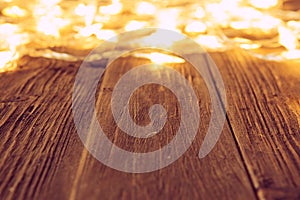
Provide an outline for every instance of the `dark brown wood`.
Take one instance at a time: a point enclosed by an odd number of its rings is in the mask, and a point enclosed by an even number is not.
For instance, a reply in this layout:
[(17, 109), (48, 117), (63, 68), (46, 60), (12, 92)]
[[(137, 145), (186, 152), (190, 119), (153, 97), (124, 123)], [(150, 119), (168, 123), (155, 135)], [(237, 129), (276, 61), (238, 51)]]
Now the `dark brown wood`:
[[(228, 117), (219, 141), (211, 153), (201, 161), (197, 156), (201, 144), (205, 135), (210, 117), (210, 100), (205, 84), (189, 64), (171, 66), (180, 71), (193, 86), (199, 101), (201, 121), (198, 133), (191, 147), (183, 156), (171, 165), (158, 171), (142, 174), (133, 174), (116, 171), (100, 163), (85, 149), (76, 132), (71, 109), (72, 101), (72, 90), (74, 79), (80, 63), (28, 57), (22, 58), (17, 70), (0, 74), (0, 155), (0, 199), (163, 199), (298, 199), (300, 179), (299, 142), (300, 96), (299, 80), (300, 70), (296, 63), (275, 63), (258, 60), (241, 51), (231, 51), (224, 53), (211, 54), (223, 77), (227, 92), (228, 105), (227, 109)], [(110, 104), (110, 99), (114, 84), (128, 69), (148, 61), (131, 57), (120, 59), (107, 70), (97, 93), (98, 100), (96, 105), (98, 112), (98, 119), (108, 136), (118, 145), (131, 151), (145, 151), (162, 146), (165, 139), (171, 139), (176, 132), (180, 110), (172, 93), (165, 88), (154, 85), (148, 85), (139, 89), (132, 97), (131, 115), (138, 124), (147, 124), (149, 120), (147, 109), (154, 103), (162, 103), (170, 114), (166, 126), (157, 140), (147, 141), (129, 138), (116, 127), (111, 114), (107, 108)]]
[(228, 103), (228, 113), (231, 129), (234, 133), (235, 138), (252, 180), (260, 198), (273, 199), (300, 199), (300, 130), (299, 126), (300, 118), (299, 112), (300, 108), (300, 72), (299, 63), (295, 62), (282, 62), (280, 63), (264, 61), (247, 56), (246, 52), (235, 52), (233, 53), (227, 53), (226, 56), (219, 54), (213, 54), (213, 58), (217, 63), (222, 74), (227, 91)]

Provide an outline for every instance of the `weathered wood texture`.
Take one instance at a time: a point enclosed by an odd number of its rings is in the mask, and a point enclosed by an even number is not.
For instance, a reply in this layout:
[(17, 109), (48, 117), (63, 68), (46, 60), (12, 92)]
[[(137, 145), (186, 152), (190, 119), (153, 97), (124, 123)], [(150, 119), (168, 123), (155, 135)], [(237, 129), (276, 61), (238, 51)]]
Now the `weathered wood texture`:
[[(192, 85), (199, 100), (201, 121), (198, 133), (191, 147), (182, 157), (169, 166), (158, 171), (142, 174), (131, 174), (117, 171), (102, 164), (89, 154), (80, 140), (74, 125), (71, 107), (74, 78), (80, 64), (46, 59), (25, 57), (21, 59), (19, 68), (15, 71), (0, 74), (0, 151), (0, 195), (1, 199), (162, 199), (300, 199), (300, 182), (299, 121), (300, 117), (299, 84), (300, 68), (295, 64), (270, 63), (253, 58), (244, 52), (230, 51), (226, 53), (216, 53), (212, 55), (223, 77), (227, 92), (228, 105), (227, 109), (228, 117), (219, 141), (211, 153), (203, 159), (198, 159), (198, 152), (208, 127), (210, 116), (210, 99), (204, 82), (188, 63), (172, 66), (181, 72)], [(180, 109), (174, 95), (166, 88), (155, 85), (147, 85), (139, 89), (132, 97), (130, 111), (135, 121), (141, 125), (149, 123), (148, 108), (155, 103), (162, 103), (168, 112), (168, 122), (156, 139), (146, 140), (129, 138), (117, 128), (109, 109), (111, 94), (116, 81), (131, 67), (144, 63), (145, 60), (128, 57), (119, 60), (107, 70), (97, 93), (98, 100), (96, 104), (98, 120), (109, 138), (122, 148), (138, 152), (156, 149), (166, 144), (166, 140), (170, 140), (176, 132), (180, 121), (179, 117)]]
[(213, 56), (219, 67), (224, 79), (227, 90), (227, 95), (229, 104), (228, 109), (228, 116), (231, 127), (252, 180), (258, 193), (259, 197), (270, 199), (300, 199), (300, 126), (299, 128), (300, 117), (299, 113), (300, 109), (300, 74), (299, 63), (295, 62), (283, 63), (267, 62), (262, 60), (252, 58), (242, 53), (235, 52), (234, 54), (227, 53), (226, 56), (216, 54)]

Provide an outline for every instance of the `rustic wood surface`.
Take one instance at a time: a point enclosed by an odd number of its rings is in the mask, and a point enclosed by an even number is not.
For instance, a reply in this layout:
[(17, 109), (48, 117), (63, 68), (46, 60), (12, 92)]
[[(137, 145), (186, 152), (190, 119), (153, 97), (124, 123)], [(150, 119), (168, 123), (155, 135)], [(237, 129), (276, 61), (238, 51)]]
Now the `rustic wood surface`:
[[(259, 60), (240, 50), (234, 50), (224, 53), (215, 53), (211, 54), (222, 75), (227, 93), (227, 119), (221, 137), (211, 153), (203, 159), (198, 159), (198, 152), (208, 127), (210, 116), (210, 100), (207, 89), (203, 80), (188, 63), (171, 65), (191, 82), (199, 101), (201, 121), (198, 133), (193, 143), (186, 153), (170, 166), (154, 172), (142, 174), (133, 174), (120, 172), (105, 166), (94, 158), (84, 147), (76, 131), (71, 110), (73, 82), (81, 62), (70, 62), (39, 58), (24, 57), (20, 60), (18, 68), (14, 71), (1, 73), (0, 78), (0, 199), (300, 199), (300, 136), (299, 132), (300, 112), (300, 71), (299, 64), (290, 62), (278, 63)], [(156, 102), (164, 105), (168, 113), (168, 121), (162, 131), (156, 138), (145, 140), (131, 138), (118, 129), (109, 110), (111, 95), (117, 80), (130, 68), (149, 61), (138, 58), (126, 57), (118, 60), (109, 67), (104, 76), (97, 92), (97, 117), (108, 137), (117, 145), (130, 151), (143, 152), (159, 148), (167, 143), (176, 133), (180, 121), (179, 117), (180, 109), (174, 95), (166, 88), (156, 85), (146, 85), (134, 93), (131, 100), (130, 113), (137, 124), (146, 125), (149, 121), (148, 108)]]

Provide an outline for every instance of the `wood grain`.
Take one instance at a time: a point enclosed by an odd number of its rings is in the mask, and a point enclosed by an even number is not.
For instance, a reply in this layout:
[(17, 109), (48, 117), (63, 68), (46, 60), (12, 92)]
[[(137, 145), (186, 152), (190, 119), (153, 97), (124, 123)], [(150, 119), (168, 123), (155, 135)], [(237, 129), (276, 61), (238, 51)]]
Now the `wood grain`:
[(268, 62), (246, 56), (245, 52), (234, 52), (225, 56), (217, 54), (212, 55), (215, 61), (216, 61), (223, 76), (227, 91), (229, 105), (228, 108), (228, 115), (231, 127), (246, 165), (260, 198), (273, 199), (300, 199), (300, 131), (299, 127), (300, 117), (299, 113), (300, 107), (300, 81), (299, 76), (300, 74), (299, 63), (284, 63)]
[[(241, 51), (230, 51), (225, 53), (216, 53), (212, 55), (222, 75), (226, 87), (228, 104), (227, 110), (228, 118), (219, 141), (211, 153), (201, 161), (197, 155), (206, 132), (210, 114), (210, 100), (205, 84), (188, 63), (181, 65), (171, 65), (177, 70), (191, 83), (199, 100), (201, 121), (198, 133), (192, 145), (184, 155), (170, 166), (154, 172), (142, 174), (133, 174), (116, 171), (102, 164), (89, 154), (78, 137), (73, 120), (71, 107), (72, 103), (72, 90), (75, 76), (80, 62), (66, 62), (41, 58), (22, 57), (17, 70), (0, 74), (0, 143), (0, 199), (156, 199), (299, 199), (300, 170), (299, 151), (299, 121), (300, 117), (299, 82), (300, 68), (295, 64), (272, 63), (256, 59)], [(98, 112), (98, 119), (110, 139), (118, 145), (131, 151), (145, 151), (163, 146), (165, 140), (171, 140), (178, 126), (180, 109), (172, 93), (165, 88), (153, 85), (148, 85), (138, 90), (132, 97), (130, 112), (136, 122), (143, 125), (149, 123), (148, 108), (155, 103), (163, 103), (169, 115), (168, 122), (159, 138), (148, 141), (129, 138), (117, 128), (109, 109), (111, 93), (116, 82), (128, 69), (148, 61), (131, 57), (120, 59), (107, 70), (97, 93), (98, 100), (96, 105)]]

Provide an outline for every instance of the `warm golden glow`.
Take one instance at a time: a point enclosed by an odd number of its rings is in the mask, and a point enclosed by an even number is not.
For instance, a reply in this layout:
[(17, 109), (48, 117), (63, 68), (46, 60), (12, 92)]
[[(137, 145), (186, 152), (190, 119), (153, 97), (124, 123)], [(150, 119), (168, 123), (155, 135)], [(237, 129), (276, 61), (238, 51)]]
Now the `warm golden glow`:
[(202, 35), (197, 38), (196, 39), (197, 42), (205, 48), (209, 50), (212, 49), (220, 49), (224, 48), (223, 44), (222, 43), (218, 37), (213, 35)]
[(278, 0), (250, 0), (250, 4), (255, 7), (257, 8), (266, 9), (267, 9), (277, 6), (279, 2)]
[(40, 0), (38, 5), (37, 3), (33, 12), (35, 16), (36, 22), (36, 27), (37, 31), (46, 35), (57, 37), (61, 36), (60, 35), (60, 29), (61, 29), (66, 26), (70, 23), (70, 20), (61, 18), (62, 14), (62, 10), (60, 6), (56, 5), (62, 0)]
[(18, 56), (14, 52), (10, 51), (0, 51), (0, 72), (5, 71), (9, 68), (11, 67), (11, 61), (12, 63), (14, 59), (15, 60)]
[(19, 26), (13, 24), (7, 23), (4, 24), (0, 24), (0, 35), (3, 37), (5, 37), (0, 39), (5, 39), (3, 38), (8, 37), (15, 33), (19, 32), (20, 30)]
[[(212, 21), (218, 26), (223, 28), (230, 27), (237, 30), (247, 29), (247, 32), (256, 32), (255, 30), (259, 29), (262, 32), (269, 33), (273, 29), (278, 27), (281, 22), (280, 20), (252, 7), (247, 6), (239, 0), (229, 1), (231, 0), (223, 0), (221, 3), (217, 4), (218, 3), (208, 4), (206, 7), (208, 11), (212, 17)], [(265, 2), (264, 0), (259, 2)]]
[(146, 27), (147, 23), (146, 22), (142, 22), (134, 20), (132, 21), (131, 21), (125, 26), (125, 30), (127, 31), (131, 31), (140, 29)]
[(37, 31), (38, 31), (45, 34), (46, 35), (54, 36), (55, 37), (59, 37), (60, 35), (60, 29), (64, 27), (70, 23), (68, 22), (70, 21), (59, 18), (51, 18), (44, 16), (43, 16), (38, 20), (37, 25)]
[(144, 45), (153, 46), (160, 48), (167, 48), (172, 47), (175, 43), (185, 39), (185, 36), (181, 35), (170, 35), (164, 32), (158, 30), (150, 35), (142, 39), (141, 43)]
[[(108, 40), (114, 37), (114, 41), (119, 40), (115, 36), (122, 32), (140, 29), (147, 27), (157, 27), (183, 33), (211, 51), (222, 51), (236, 46), (246, 49), (259, 49), (259, 53), (268, 48), (267, 53), (279, 55), (280, 59), (300, 59), (299, 53), (300, 47), (300, 20), (298, 16), (298, 12), (282, 10), (280, 6), (283, 0), (213, 0), (197, 2), (161, 1), (144, 0), (140, 1), (108, 0), (103, 1), (89, 0), (72, 1), (64, 0), (39, 0), (23, 2), (19, 0), (3, 0), (0, 9), (2, 15), (0, 27), (0, 40), (1, 66), (11, 64), (7, 60), (13, 61), (20, 56), (28, 54), (29, 51), (37, 53), (36, 49), (46, 49), (51, 46), (66, 49), (71, 49), (75, 46), (79, 49), (86, 49), (103, 40)], [(133, 36), (133, 39), (138, 39), (139, 44), (133, 45), (152, 45), (161, 48), (175, 47), (186, 37), (171, 38), (157, 33), (147, 35), (141, 34), (140, 38)], [(53, 54), (47, 52), (39, 55), (57, 57)]]
[(134, 56), (143, 58), (147, 58), (148, 59), (152, 61), (150, 62), (157, 64), (174, 63), (184, 63), (185, 61), (185, 60), (177, 56), (169, 55), (162, 53), (153, 52), (151, 53), (135, 53)]
[(293, 60), (296, 59), (300, 59), (300, 50), (289, 50), (291, 51), (284, 52), (283, 51), (282, 56), (287, 59)]
[(230, 23), (230, 26), (235, 29), (238, 30), (246, 30), (251, 31), (252, 28), (252, 31), (258, 30), (262, 32), (268, 33), (277, 28), (281, 21), (273, 17), (269, 16), (262, 16), (264, 17), (250, 20), (248, 20), (234, 21)]
[(194, 14), (195, 17), (200, 19), (205, 17), (205, 12), (203, 8), (202, 7), (198, 7), (196, 10), (196, 12)]
[(297, 49), (298, 46), (299, 48), (299, 42), (296, 34), (290, 29), (286, 27), (282, 26), (280, 26), (279, 29), (279, 40), (280, 44), (282, 44), (285, 48), (289, 50), (293, 50)]
[(95, 5), (91, 5), (79, 4), (75, 9), (75, 13), (80, 16), (84, 17), (85, 25), (87, 26), (91, 25), (93, 21), (96, 14), (97, 8)]
[(190, 23), (185, 27), (185, 32), (190, 33), (205, 33), (207, 29), (207, 28), (206, 24), (203, 23), (199, 21), (194, 21)]
[(251, 40), (243, 38), (241, 38), (237, 37), (233, 39), (237, 44), (239, 44), (240, 47), (244, 49), (257, 49), (261, 47), (261, 44), (253, 43)]
[(28, 42), (28, 35), (24, 33), (20, 33), (21, 31), (18, 26), (9, 24), (4, 24), (0, 25), (0, 39), (1, 43), (0, 46), (0, 50), (2, 49), (9, 50), (13, 52), (15, 52), (17, 47)]
[(88, 37), (94, 34), (95, 35), (99, 34), (99, 32), (101, 29), (103, 25), (103, 24), (98, 23), (96, 24), (91, 25), (81, 28), (79, 28), (79, 34), (85, 37)]
[(39, 1), (41, 5), (48, 5), (49, 6), (56, 5), (62, 1), (60, 0), (37, 0)]
[[(300, 33), (300, 21), (296, 21), (292, 20), (287, 22), (287, 26), (292, 30), (296, 31), (296, 32)], [(299, 39), (300, 35), (298, 35), (298, 37)]]
[(6, 23), (8, 24), (0, 24), (0, 71), (4, 71), (10, 69), (14, 66), (14, 61), (18, 59), (20, 55), (18, 51), (18, 47), (23, 45), (29, 42), (28, 34), (24, 33), (22, 33), (22, 31), (19, 26), (10, 24)]
[(115, 42), (116, 42), (116, 39), (118, 38), (114, 37), (118, 34), (113, 30), (107, 30), (104, 29), (100, 30), (95, 33), (97, 38), (100, 40), (109, 40)]
[(29, 13), (25, 10), (20, 8), (21, 7), (15, 6), (10, 6), (12, 7), (7, 7), (2, 10), (2, 14), (9, 17), (24, 17)]
[(120, 0), (113, 0), (111, 5), (105, 6), (100, 6), (99, 11), (102, 14), (110, 15), (114, 15), (118, 14), (122, 11), (123, 5), (118, 1)]
[(155, 6), (153, 4), (146, 2), (141, 2), (137, 5), (136, 12), (137, 14), (142, 15), (153, 15), (156, 11), (157, 10)]
[(176, 31), (177, 30), (177, 23), (179, 15), (179, 10), (175, 8), (171, 9), (168, 9), (160, 10), (157, 15), (157, 26), (158, 28), (162, 28)]
[(64, 53), (55, 52), (50, 50), (45, 50), (41, 51), (30, 51), (29, 54), (31, 57), (38, 57), (51, 58), (60, 60), (73, 61), (78, 61), (76, 60), (81, 59), (77, 56), (74, 56)]

